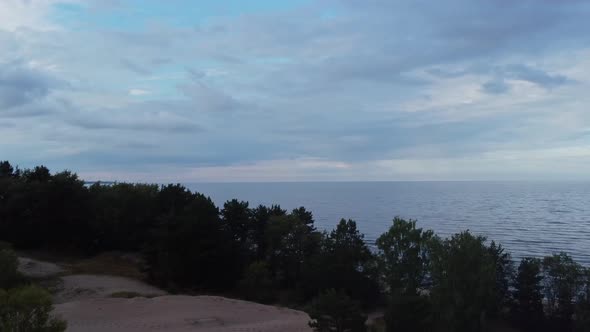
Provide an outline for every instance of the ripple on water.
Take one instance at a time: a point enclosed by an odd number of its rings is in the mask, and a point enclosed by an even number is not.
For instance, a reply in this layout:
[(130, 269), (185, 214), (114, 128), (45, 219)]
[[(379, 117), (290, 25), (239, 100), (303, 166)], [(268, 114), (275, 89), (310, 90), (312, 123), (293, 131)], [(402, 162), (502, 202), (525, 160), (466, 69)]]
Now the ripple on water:
[(365, 240), (371, 243), (388, 228), (394, 216), (417, 219), (419, 227), (435, 230), (440, 236), (447, 236), (466, 229), (501, 243), (517, 258), (525, 256), (542, 256), (563, 251), (567, 252), (581, 263), (590, 266), (590, 182), (365, 182), (350, 182), (346, 183), (287, 183), (189, 184), (188, 188), (208, 194), (219, 206), (229, 199), (236, 198), (249, 201), (251, 205), (276, 203), (287, 209), (304, 206), (315, 214), (317, 228), (331, 230), (341, 218), (355, 219), (361, 231), (366, 234)]

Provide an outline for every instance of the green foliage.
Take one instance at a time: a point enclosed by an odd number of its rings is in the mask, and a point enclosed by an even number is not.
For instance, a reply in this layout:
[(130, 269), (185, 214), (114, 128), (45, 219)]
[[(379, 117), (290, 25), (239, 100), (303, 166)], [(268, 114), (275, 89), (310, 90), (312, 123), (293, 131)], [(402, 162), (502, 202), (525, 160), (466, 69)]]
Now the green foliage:
[(25, 170), (23, 173), (23, 178), (28, 182), (49, 182), (51, 178), (51, 176), (50, 172), (48, 168), (42, 165), (40, 166), (36, 166), (34, 169), (30, 170)]
[(309, 324), (316, 332), (362, 332), (366, 331), (366, 327), (365, 323), (368, 318), (362, 312), (358, 304), (352, 300), (343, 292), (339, 292), (335, 290), (328, 290), (313, 300), (308, 310), (308, 312), (312, 320)]
[(436, 315), (435, 319), (441, 331), (464, 332), (474, 332), (483, 330), (486, 322), (487, 309), (495, 299), (496, 269), (488, 247), (485, 246), (485, 237), (475, 236), (468, 232), (462, 232), (434, 246), (432, 254), (432, 270), (433, 286), (431, 294)]
[(183, 211), (193, 200), (193, 193), (185, 187), (180, 184), (170, 184), (161, 187), (159, 191), (152, 185), (144, 185), (137, 188), (144, 192), (144, 200), (152, 201), (155, 194), (156, 197), (155, 208), (150, 212), (158, 216), (173, 216)]
[(551, 256), (544, 257), (542, 264), (544, 276), (544, 294), (547, 301), (547, 313), (551, 325), (566, 330), (571, 330), (574, 311), (574, 302), (580, 288), (580, 284), (582, 268), (569, 256), (565, 252)]
[(156, 221), (155, 209), (159, 207), (156, 203), (160, 194), (165, 195), (167, 191), (158, 191), (158, 186), (141, 184), (116, 184), (109, 186), (102, 185), (98, 183), (91, 186), (89, 190), (92, 200), (91, 214), (93, 217), (91, 225), (93, 237), (92, 242), (98, 251), (107, 250), (137, 250), (141, 248), (150, 228), (154, 226)]
[(42, 289), (34, 286), (28, 286), (30, 287), (18, 288), (6, 291), (0, 289), (0, 331), (7, 332), (58, 332), (65, 331), (67, 325), (64, 321), (51, 317), (52, 305), (50, 295)]
[(89, 241), (88, 217), (89, 197), (83, 182), (78, 179), (76, 175), (69, 172), (63, 172), (51, 175), (45, 167), (38, 167), (33, 170), (25, 170), (22, 177), (1, 180), (0, 193), (0, 240), (8, 241), (20, 248), (31, 248), (48, 247), (64, 249), (80, 248), (85, 246)]
[(275, 298), (275, 287), (268, 265), (264, 262), (259, 261), (251, 264), (247, 267), (242, 278), (239, 283), (239, 288), (242, 295), (248, 300), (264, 303), (271, 303)]
[(587, 268), (582, 271), (581, 276), (581, 288), (576, 303), (575, 316), (576, 318), (574, 331), (579, 332), (590, 332), (590, 268)]
[(225, 203), (221, 213), (221, 219), (225, 231), (230, 234), (236, 245), (239, 249), (239, 252), (242, 256), (241, 261), (247, 264), (255, 255), (255, 251), (256, 245), (253, 238), (254, 229), (254, 224), (252, 221), (252, 211), (249, 207), (248, 202), (239, 201), (234, 199)]
[(291, 212), (291, 215), (295, 217), (305, 224), (311, 229), (309, 230), (314, 230), (314, 219), (312, 213), (313, 212), (307, 211), (304, 207), (300, 207), (295, 209)]
[(412, 220), (407, 221), (396, 217), (391, 228), (377, 239), (379, 270), (389, 295), (388, 300), (388, 307), (385, 318), (387, 331), (428, 331), (431, 326), (431, 305), (429, 297), (419, 295), (420, 290), (426, 287), (430, 263), (431, 249), (430, 247), (435, 239), (432, 231), (424, 231), (416, 226), (416, 221)]
[(399, 294), (391, 296), (385, 316), (386, 332), (430, 332), (433, 328), (433, 321), (432, 304), (430, 298), (424, 295), (402, 295)]
[(332, 288), (344, 291), (355, 300), (359, 301), (366, 307), (373, 307), (378, 304), (379, 296), (379, 287), (376, 279), (376, 262), (374, 256), (364, 241), (364, 237), (358, 230), (355, 221), (342, 219), (334, 230), (329, 234), (322, 236), (320, 250), (306, 261), (303, 267), (301, 286), (306, 298), (310, 298), (325, 290)]
[(534, 258), (523, 258), (520, 263), (517, 274), (514, 281), (514, 302), (512, 310), (512, 315), (513, 319), (519, 328), (524, 332), (532, 332), (539, 331), (543, 325), (544, 320), (542, 287), (541, 283), (543, 279), (541, 272), (541, 260)]
[(341, 219), (335, 230), (332, 230), (329, 235), (325, 240), (324, 247), (325, 251), (333, 256), (334, 260), (340, 262), (344, 265), (349, 265), (355, 269), (359, 270), (367, 268), (366, 264), (370, 263), (374, 257), (364, 240), (364, 235), (360, 233), (354, 220), (350, 220)]
[(8, 178), (13, 176), (14, 174), (14, 169), (10, 162), (6, 161), (1, 161), (0, 164), (0, 178)]
[(266, 257), (274, 277), (282, 288), (295, 288), (301, 277), (302, 267), (307, 258), (311, 256), (318, 251), (321, 239), (321, 234), (316, 232), (303, 221), (294, 215), (288, 215), (284, 216), (274, 216), (270, 218), (265, 232), (267, 245), (267, 253)]
[(2, 249), (0, 252), (0, 289), (5, 289), (17, 286), (17, 285), (23, 281), (23, 277), (18, 271), (18, 261), (17, 257), (14, 252), (7, 249)]
[(0, 241), (0, 250), (12, 250), (13, 248), (11, 244), (7, 242)]
[(160, 224), (153, 234), (152, 240), (143, 252), (148, 266), (147, 271), (152, 279), (160, 284), (171, 287), (185, 287), (201, 289), (214, 289), (218, 290), (232, 288), (240, 274), (236, 267), (239, 262), (235, 259), (237, 256), (230, 237), (223, 229), (218, 214), (218, 210), (210, 199), (202, 195), (196, 194), (190, 204), (179, 214), (162, 219)]
[(424, 231), (420, 228), (416, 228), (416, 220), (405, 221), (399, 218), (395, 218), (392, 225), (389, 230), (378, 238), (376, 243), (379, 250), (379, 254), (380, 270), (384, 277), (384, 283), (388, 286), (390, 294), (409, 295), (417, 295), (418, 289), (424, 285), (426, 275), (429, 262), (429, 254), (428, 245), (433, 236), (433, 231)]
[(503, 310), (509, 307), (512, 301), (510, 289), (510, 285), (514, 277), (514, 266), (510, 254), (505, 251), (501, 244), (496, 244), (493, 240), (488, 248), (489, 254), (495, 269), (495, 284), (494, 293), (495, 295), (493, 301), (489, 303), (488, 312), (491, 318), (499, 318), (503, 315)]

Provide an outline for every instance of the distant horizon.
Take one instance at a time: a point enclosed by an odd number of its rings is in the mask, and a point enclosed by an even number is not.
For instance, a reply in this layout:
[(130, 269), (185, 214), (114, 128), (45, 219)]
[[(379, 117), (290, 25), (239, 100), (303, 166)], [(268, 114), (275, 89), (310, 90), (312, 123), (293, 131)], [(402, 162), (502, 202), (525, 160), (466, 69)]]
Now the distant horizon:
[(90, 180), (81, 179), (86, 184), (102, 183), (107, 184), (127, 183), (150, 184), (162, 185), (175, 184), (189, 185), (196, 184), (295, 184), (318, 183), (403, 183), (462, 183), (469, 182), (492, 183), (534, 183), (571, 182), (582, 183), (586, 182), (590, 183), (590, 179), (577, 180), (567, 179), (537, 179), (519, 180), (515, 179), (511, 180), (333, 180), (323, 181), (321, 180), (313, 181), (242, 181), (226, 182), (222, 181), (208, 182), (204, 181), (198, 182), (188, 182), (168, 181), (160, 182), (138, 181), (116, 181)]

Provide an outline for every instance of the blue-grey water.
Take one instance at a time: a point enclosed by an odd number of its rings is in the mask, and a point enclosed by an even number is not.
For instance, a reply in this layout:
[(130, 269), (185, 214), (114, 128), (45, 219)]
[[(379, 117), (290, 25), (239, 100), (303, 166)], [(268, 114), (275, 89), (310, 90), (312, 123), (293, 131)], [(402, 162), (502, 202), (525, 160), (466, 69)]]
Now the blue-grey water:
[(355, 219), (368, 242), (372, 242), (389, 227), (394, 216), (417, 219), (419, 227), (433, 230), (443, 237), (466, 229), (502, 243), (516, 259), (525, 256), (542, 256), (563, 251), (567, 252), (583, 265), (590, 265), (590, 183), (586, 182), (361, 182), (319, 183), (217, 183), (189, 184), (189, 188), (210, 196), (218, 206), (222, 207), (224, 202), (233, 198), (249, 201), (251, 206), (278, 204), (287, 209), (303, 206), (312, 211), (319, 229), (331, 230), (341, 218)]

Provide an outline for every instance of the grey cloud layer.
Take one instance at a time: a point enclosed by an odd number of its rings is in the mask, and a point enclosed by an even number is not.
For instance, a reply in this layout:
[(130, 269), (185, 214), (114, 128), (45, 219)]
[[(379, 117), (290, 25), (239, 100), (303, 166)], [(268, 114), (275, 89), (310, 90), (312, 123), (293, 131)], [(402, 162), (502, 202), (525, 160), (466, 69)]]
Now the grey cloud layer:
[(9, 111), (14, 108), (37, 102), (45, 98), (50, 92), (53, 89), (61, 86), (63, 83), (40, 71), (34, 69), (28, 68), (22, 63), (17, 61), (6, 63), (0, 63), (0, 112), (5, 111)]
[[(162, 25), (140, 31), (93, 30), (32, 33), (19, 53), (21, 66), (0, 65), (0, 117), (17, 115), (17, 111), (46, 115), (50, 127), (80, 138), (76, 142), (69, 138), (62, 143), (80, 152), (54, 158), (59, 167), (74, 163), (88, 168), (91, 160), (102, 165), (117, 164), (132, 172), (136, 164), (171, 164), (189, 166), (224, 166), (280, 159), (313, 158), (355, 163), (401, 158), (425, 159), (471, 157), (507, 149), (529, 149), (572, 144), (566, 137), (577, 137), (575, 144), (584, 146), (590, 116), (572, 99), (587, 100), (581, 93), (589, 84), (576, 73), (589, 70), (590, 66), (572, 54), (589, 50), (590, 4), (585, 1), (455, 1), (330, 0), (283, 12), (222, 18), (182, 28)], [(25, 62), (41, 58), (58, 66), (55, 72), (26, 67)], [(14, 135), (32, 124), (24, 120), (9, 129)], [(126, 93), (134, 88), (146, 92), (137, 100)], [(60, 107), (59, 99), (51, 94), (56, 89), (70, 107)], [(551, 122), (562, 109), (568, 110), (559, 122)], [(42, 162), (30, 159), (30, 153), (20, 158), (26, 162)], [(99, 9), (108, 15), (110, 5)], [(123, 9), (113, 0), (112, 8)], [(53, 115), (43, 110), (60, 110)], [(101, 44), (86, 42), (101, 39)]]

